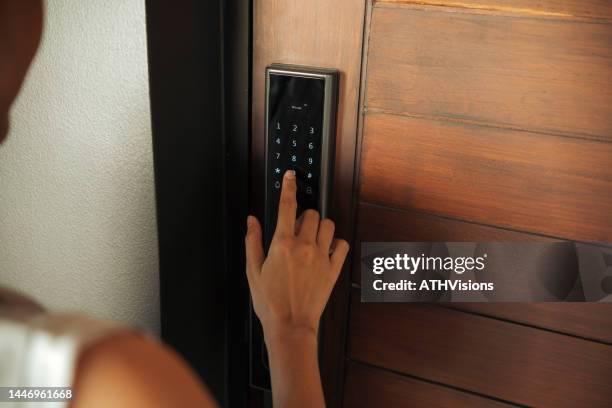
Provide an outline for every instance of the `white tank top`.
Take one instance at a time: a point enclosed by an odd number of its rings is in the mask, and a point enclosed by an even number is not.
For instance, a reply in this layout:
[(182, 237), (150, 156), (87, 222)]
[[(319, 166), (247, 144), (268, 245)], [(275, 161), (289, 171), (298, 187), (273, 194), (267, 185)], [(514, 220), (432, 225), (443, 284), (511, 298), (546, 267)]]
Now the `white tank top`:
[[(24, 298), (0, 288), (0, 387), (72, 387), (79, 354), (85, 347), (110, 336), (129, 330), (127, 326), (114, 322), (95, 319), (81, 314), (49, 313), (38, 308), (24, 305)], [(67, 408), (70, 402), (0, 402), (0, 408), (31, 408), (35, 407), (54, 408)]]

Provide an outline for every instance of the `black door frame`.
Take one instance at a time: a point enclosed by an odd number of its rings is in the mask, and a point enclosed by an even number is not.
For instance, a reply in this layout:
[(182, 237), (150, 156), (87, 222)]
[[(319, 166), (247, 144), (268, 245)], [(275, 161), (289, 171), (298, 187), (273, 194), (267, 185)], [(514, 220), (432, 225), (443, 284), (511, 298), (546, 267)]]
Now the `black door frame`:
[(248, 402), (248, 353), (247, 334), (248, 288), (244, 274), (243, 234), (249, 203), (251, 40), (252, 0), (180, 0), (169, 2), (146, 0), (149, 71), (160, 266), (160, 287), (162, 338), (182, 354), (204, 381), (223, 407), (245, 407)]

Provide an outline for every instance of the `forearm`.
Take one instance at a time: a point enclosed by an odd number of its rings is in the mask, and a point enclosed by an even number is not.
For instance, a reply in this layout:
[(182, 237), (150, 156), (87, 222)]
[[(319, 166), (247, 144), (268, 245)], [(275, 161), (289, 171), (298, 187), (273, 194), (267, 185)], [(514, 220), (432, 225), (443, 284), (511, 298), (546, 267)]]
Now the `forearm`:
[(317, 349), (317, 337), (315, 333), (295, 331), (284, 334), (266, 335), (266, 341), (270, 365), (274, 408), (324, 407), (325, 405), (319, 371)]

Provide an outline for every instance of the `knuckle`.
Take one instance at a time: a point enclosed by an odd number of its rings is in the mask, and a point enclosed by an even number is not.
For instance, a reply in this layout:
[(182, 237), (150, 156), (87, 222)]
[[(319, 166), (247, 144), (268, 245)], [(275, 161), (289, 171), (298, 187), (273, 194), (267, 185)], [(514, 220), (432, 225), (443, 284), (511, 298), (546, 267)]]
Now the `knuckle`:
[(285, 253), (291, 251), (293, 242), (292, 238), (288, 236), (278, 236), (274, 238), (272, 247), (276, 250)]
[(288, 236), (277, 234), (276, 236), (275, 234), (273, 241), (273, 245), (276, 246), (281, 247), (288, 246), (289, 242), (290, 241)]
[(314, 245), (313, 245), (306, 243), (302, 243), (296, 251), (303, 260), (312, 260), (315, 256), (317, 252), (317, 250)]

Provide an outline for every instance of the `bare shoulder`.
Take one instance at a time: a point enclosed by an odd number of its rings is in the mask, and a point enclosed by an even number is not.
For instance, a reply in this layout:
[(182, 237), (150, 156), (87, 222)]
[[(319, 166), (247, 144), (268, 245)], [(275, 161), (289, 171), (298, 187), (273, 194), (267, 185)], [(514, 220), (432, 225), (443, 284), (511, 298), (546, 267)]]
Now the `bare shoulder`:
[(106, 339), (87, 348), (80, 357), (77, 369), (74, 387), (75, 399), (70, 408), (126, 407), (135, 408), (145, 407), (160, 408), (181, 406), (182, 407), (217, 407), (216, 403), (191, 369), (173, 350), (155, 341), (133, 333), (126, 333)]

